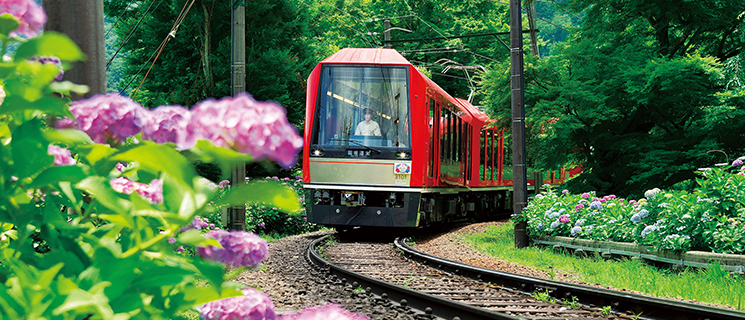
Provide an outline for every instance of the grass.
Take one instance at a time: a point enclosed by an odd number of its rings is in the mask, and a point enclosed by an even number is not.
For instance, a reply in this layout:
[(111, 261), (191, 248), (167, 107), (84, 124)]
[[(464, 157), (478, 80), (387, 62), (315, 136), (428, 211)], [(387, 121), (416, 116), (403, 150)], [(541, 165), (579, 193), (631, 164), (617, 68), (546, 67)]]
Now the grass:
[(661, 297), (672, 297), (714, 304), (727, 305), (739, 310), (744, 309), (745, 282), (742, 278), (731, 275), (717, 264), (705, 269), (695, 270), (689, 269), (679, 272), (659, 268), (634, 260), (603, 260), (597, 256), (586, 258), (578, 258), (546, 248), (531, 247), (517, 250), (514, 246), (514, 231), (511, 223), (499, 226), (492, 226), (486, 229), (484, 233), (463, 236), (464, 242), (474, 245), (480, 252), (511, 262), (527, 266), (553, 274), (558, 270), (578, 275), (580, 281), (641, 292), (645, 294)]

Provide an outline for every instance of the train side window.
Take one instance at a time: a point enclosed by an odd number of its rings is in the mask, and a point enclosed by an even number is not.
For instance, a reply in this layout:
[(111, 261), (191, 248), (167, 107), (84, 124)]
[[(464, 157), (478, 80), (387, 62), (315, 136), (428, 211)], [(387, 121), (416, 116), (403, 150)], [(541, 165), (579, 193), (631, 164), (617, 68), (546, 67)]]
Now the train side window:
[(436, 120), (436, 114), (435, 116), (436, 111), (435, 100), (428, 98), (429, 108), (429, 117), (428, 121), (430, 132), (430, 150), (429, 163), (427, 171), (428, 177), (434, 177), (433, 169), (436, 163), (435, 159), (436, 155), (435, 150), (436, 150), (435, 139), (436, 132), (434, 132), (434, 124)]
[(447, 133), (448, 127), (446, 119), (447, 117), (447, 109), (440, 104), (440, 121), (439, 119), (441, 125), (439, 134), (440, 136), (440, 160), (443, 161), (447, 158)]

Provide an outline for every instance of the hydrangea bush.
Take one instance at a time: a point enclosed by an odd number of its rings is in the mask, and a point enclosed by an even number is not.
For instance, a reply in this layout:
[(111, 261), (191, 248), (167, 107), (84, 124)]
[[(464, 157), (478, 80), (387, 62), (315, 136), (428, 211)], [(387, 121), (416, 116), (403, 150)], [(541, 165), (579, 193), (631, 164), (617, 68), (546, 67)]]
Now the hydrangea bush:
[(646, 191), (643, 199), (626, 199), (610, 195), (600, 196), (592, 192), (575, 195), (567, 191), (557, 192), (550, 188), (535, 197), (516, 220), (523, 219), (528, 222), (527, 235), (534, 237), (545, 235), (556, 236), (566, 236), (586, 239), (628, 242), (651, 246), (655, 249), (677, 251), (698, 250), (722, 253), (745, 254), (745, 167), (739, 158), (729, 165), (698, 170), (697, 186), (693, 192), (675, 190), (667, 191), (656, 188)]
[(248, 203), (246, 209), (246, 230), (252, 230), (257, 233), (269, 235), (275, 237), (280, 237), (290, 235), (300, 234), (320, 230), (324, 227), (308, 222), (306, 209), (308, 205), (302, 183), (302, 177), (299, 173), (293, 178), (288, 177), (280, 178), (275, 176), (263, 178), (264, 180), (277, 182), (289, 187), (299, 195), (298, 201), (303, 204), (303, 208), (299, 214), (295, 215), (286, 213), (279, 210), (276, 206), (268, 205), (265, 203)]
[[(302, 142), (293, 126), (287, 123), (282, 106), (256, 101), (246, 94), (224, 99), (203, 101), (190, 112), (186, 108), (151, 111), (126, 98), (115, 95), (101, 95), (72, 103), (68, 97), (71, 91), (84, 93), (81, 86), (65, 81), (55, 81), (61, 70), (85, 58), (78, 47), (66, 36), (52, 32), (41, 33), (46, 16), (40, 6), (31, 0), (13, 0), (0, 3), (0, 82), (0, 280), (6, 287), (0, 293), (0, 317), (14, 319), (171, 319), (184, 310), (210, 302), (227, 305), (226, 298), (251, 296), (255, 293), (239, 284), (225, 281), (226, 263), (235, 266), (256, 266), (267, 254), (266, 243), (247, 233), (222, 231), (205, 237), (200, 230), (210, 223), (197, 215), (214, 211), (210, 203), (218, 189), (202, 182), (190, 164), (195, 161), (218, 163), (225, 169), (262, 157), (289, 167), (293, 164)], [(286, 212), (300, 212), (298, 197), (290, 188), (277, 182), (262, 182), (233, 186), (213, 205), (235, 205), (253, 201), (268, 203)], [(202, 256), (181, 255), (177, 251), (182, 245), (205, 248)], [(266, 319), (275, 319), (273, 307), (264, 302), (256, 304)], [(223, 319), (235, 316), (230, 311), (218, 311)], [(195, 280), (206, 280), (209, 285), (196, 285)]]

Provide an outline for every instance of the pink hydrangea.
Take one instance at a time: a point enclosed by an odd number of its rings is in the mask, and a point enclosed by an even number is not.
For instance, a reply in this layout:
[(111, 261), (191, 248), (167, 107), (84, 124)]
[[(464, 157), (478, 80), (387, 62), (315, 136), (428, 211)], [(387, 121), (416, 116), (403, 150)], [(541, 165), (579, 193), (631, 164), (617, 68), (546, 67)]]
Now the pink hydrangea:
[(564, 214), (559, 217), (559, 221), (562, 223), (566, 223), (570, 222), (570, 219), (568, 215)]
[(578, 211), (584, 208), (584, 205), (582, 204), (578, 204), (573, 208)]
[(269, 296), (253, 288), (242, 288), (243, 296), (222, 299), (210, 302), (203, 306), (200, 314), (202, 319), (215, 320), (230, 320), (234, 319), (259, 320), (272, 320), (277, 319), (275, 308)]
[(127, 98), (114, 93), (105, 95), (96, 95), (88, 99), (75, 101), (70, 104), (70, 110), (76, 119), (72, 120), (68, 118), (64, 118), (57, 122), (57, 128), (72, 128), (79, 129), (85, 132), (97, 143), (107, 143), (108, 139), (118, 143), (122, 142), (128, 137), (138, 134), (143, 126), (147, 121), (148, 113), (141, 105)]
[(142, 128), (142, 138), (161, 144), (170, 142), (177, 144), (177, 149), (182, 150), (188, 149), (194, 146), (196, 141), (196, 136), (188, 134), (187, 128), (191, 118), (191, 114), (188, 109), (178, 106), (161, 106), (151, 111), (146, 123)]
[(32, 0), (5, 0), (0, 2), (0, 14), (8, 13), (14, 16), (19, 22), (19, 28), (11, 32), (9, 36), (23, 35), (30, 38), (37, 36), (43, 32), (43, 27), (47, 20), (47, 17), (41, 6)]
[(197, 104), (192, 111), (192, 121), (189, 127), (190, 133), (195, 135), (197, 139), (206, 139), (212, 141), (215, 145), (230, 148), (239, 152), (250, 154), (255, 159), (268, 158), (277, 162), (284, 167), (288, 168), (295, 164), (298, 152), (302, 146), (303, 142), (294, 126), (287, 122), (285, 109), (276, 103), (270, 102), (258, 102), (245, 92), (233, 97), (228, 97), (218, 100), (210, 99)]
[(590, 198), (591, 195), (588, 193), (582, 193), (580, 197), (584, 199), (585, 198)]
[(123, 177), (119, 177), (110, 181), (111, 186), (115, 191), (127, 194), (130, 194), (135, 191), (144, 198), (149, 199), (151, 203), (163, 203), (162, 186), (162, 180), (158, 179), (152, 180), (150, 184), (146, 184), (135, 182)]
[(213, 260), (224, 264), (231, 267), (249, 266), (256, 267), (264, 259), (268, 256), (268, 249), (267, 242), (259, 237), (255, 234), (240, 230), (229, 231), (218, 229), (207, 232), (206, 236), (214, 238), (221, 244), (222, 248), (214, 247), (216, 246), (197, 247), (197, 253), (204, 258)]
[(54, 157), (54, 165), (56, 166), (75, 165), (76, 163), (75, 159), (71, 155), (70, 151), (64, 148), (54, 145), (48, 145), (48, 153)]
[(371, 320), (366, 316), (361, 314), (353, 313), (344, 309), (337, 304), (328, 304), (321, 307), (308, 307), (296, 314), (288, 314), (284, 315), (279, 319), (284, 320)]

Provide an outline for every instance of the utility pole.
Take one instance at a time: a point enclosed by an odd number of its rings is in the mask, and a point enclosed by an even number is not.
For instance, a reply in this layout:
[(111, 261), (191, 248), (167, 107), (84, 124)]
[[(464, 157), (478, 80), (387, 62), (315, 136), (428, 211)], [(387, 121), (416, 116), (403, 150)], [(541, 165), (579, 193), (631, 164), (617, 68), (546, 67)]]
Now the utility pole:
[[(527, 182), (525, 140), (525, 120), (524, 97), (522, 23), (521, 16), (521, 0), (510, 0), (510, 51), (511, 73), (511, 97), (513, 152), (513, 215), (518, 216), (522, 215), (522, 210), (527, 204)], [(528, 242), (526, 230), (527, 224), (524, 220), (514, 227), (515, 248), (527, 248)]]
[(105, 56), (106, 52), (105, 43), (103, 4), (103, 0), (43, 0), (42, 5), (48, 17), (48, 21), (44, 30), (60, 32), (71, 38), (87, 56), (87, 61), (73, 63), (71, 70), (66, 70), (63, 79), (79, 84), (87, 85), (91, 90), (83, 96), (73, 93), (71, 99), (76, 100), (89, 97), (93, 95), (106, 93), (106, 81)]
[(390, 32), (391, 28), (390, 25), (390, 21), (389, 19), (385, 19), (384, 22), (384, 48), (391, 48), (390, 39)]
[[(238, 94), (245, 91), (245, 6), (244, 0), (231, 0), (232, 9), (231, 12), (231, 95), (234, 97)], [(229, 207), (229, 229), (234, 230), (245, 230), (245, 204)], [(245, 163), (241, 163), (233, 169), (231, 177), (231, 187), (237, 187), (238, 185), (245, 184), (246, 173), (245, 168)]]

